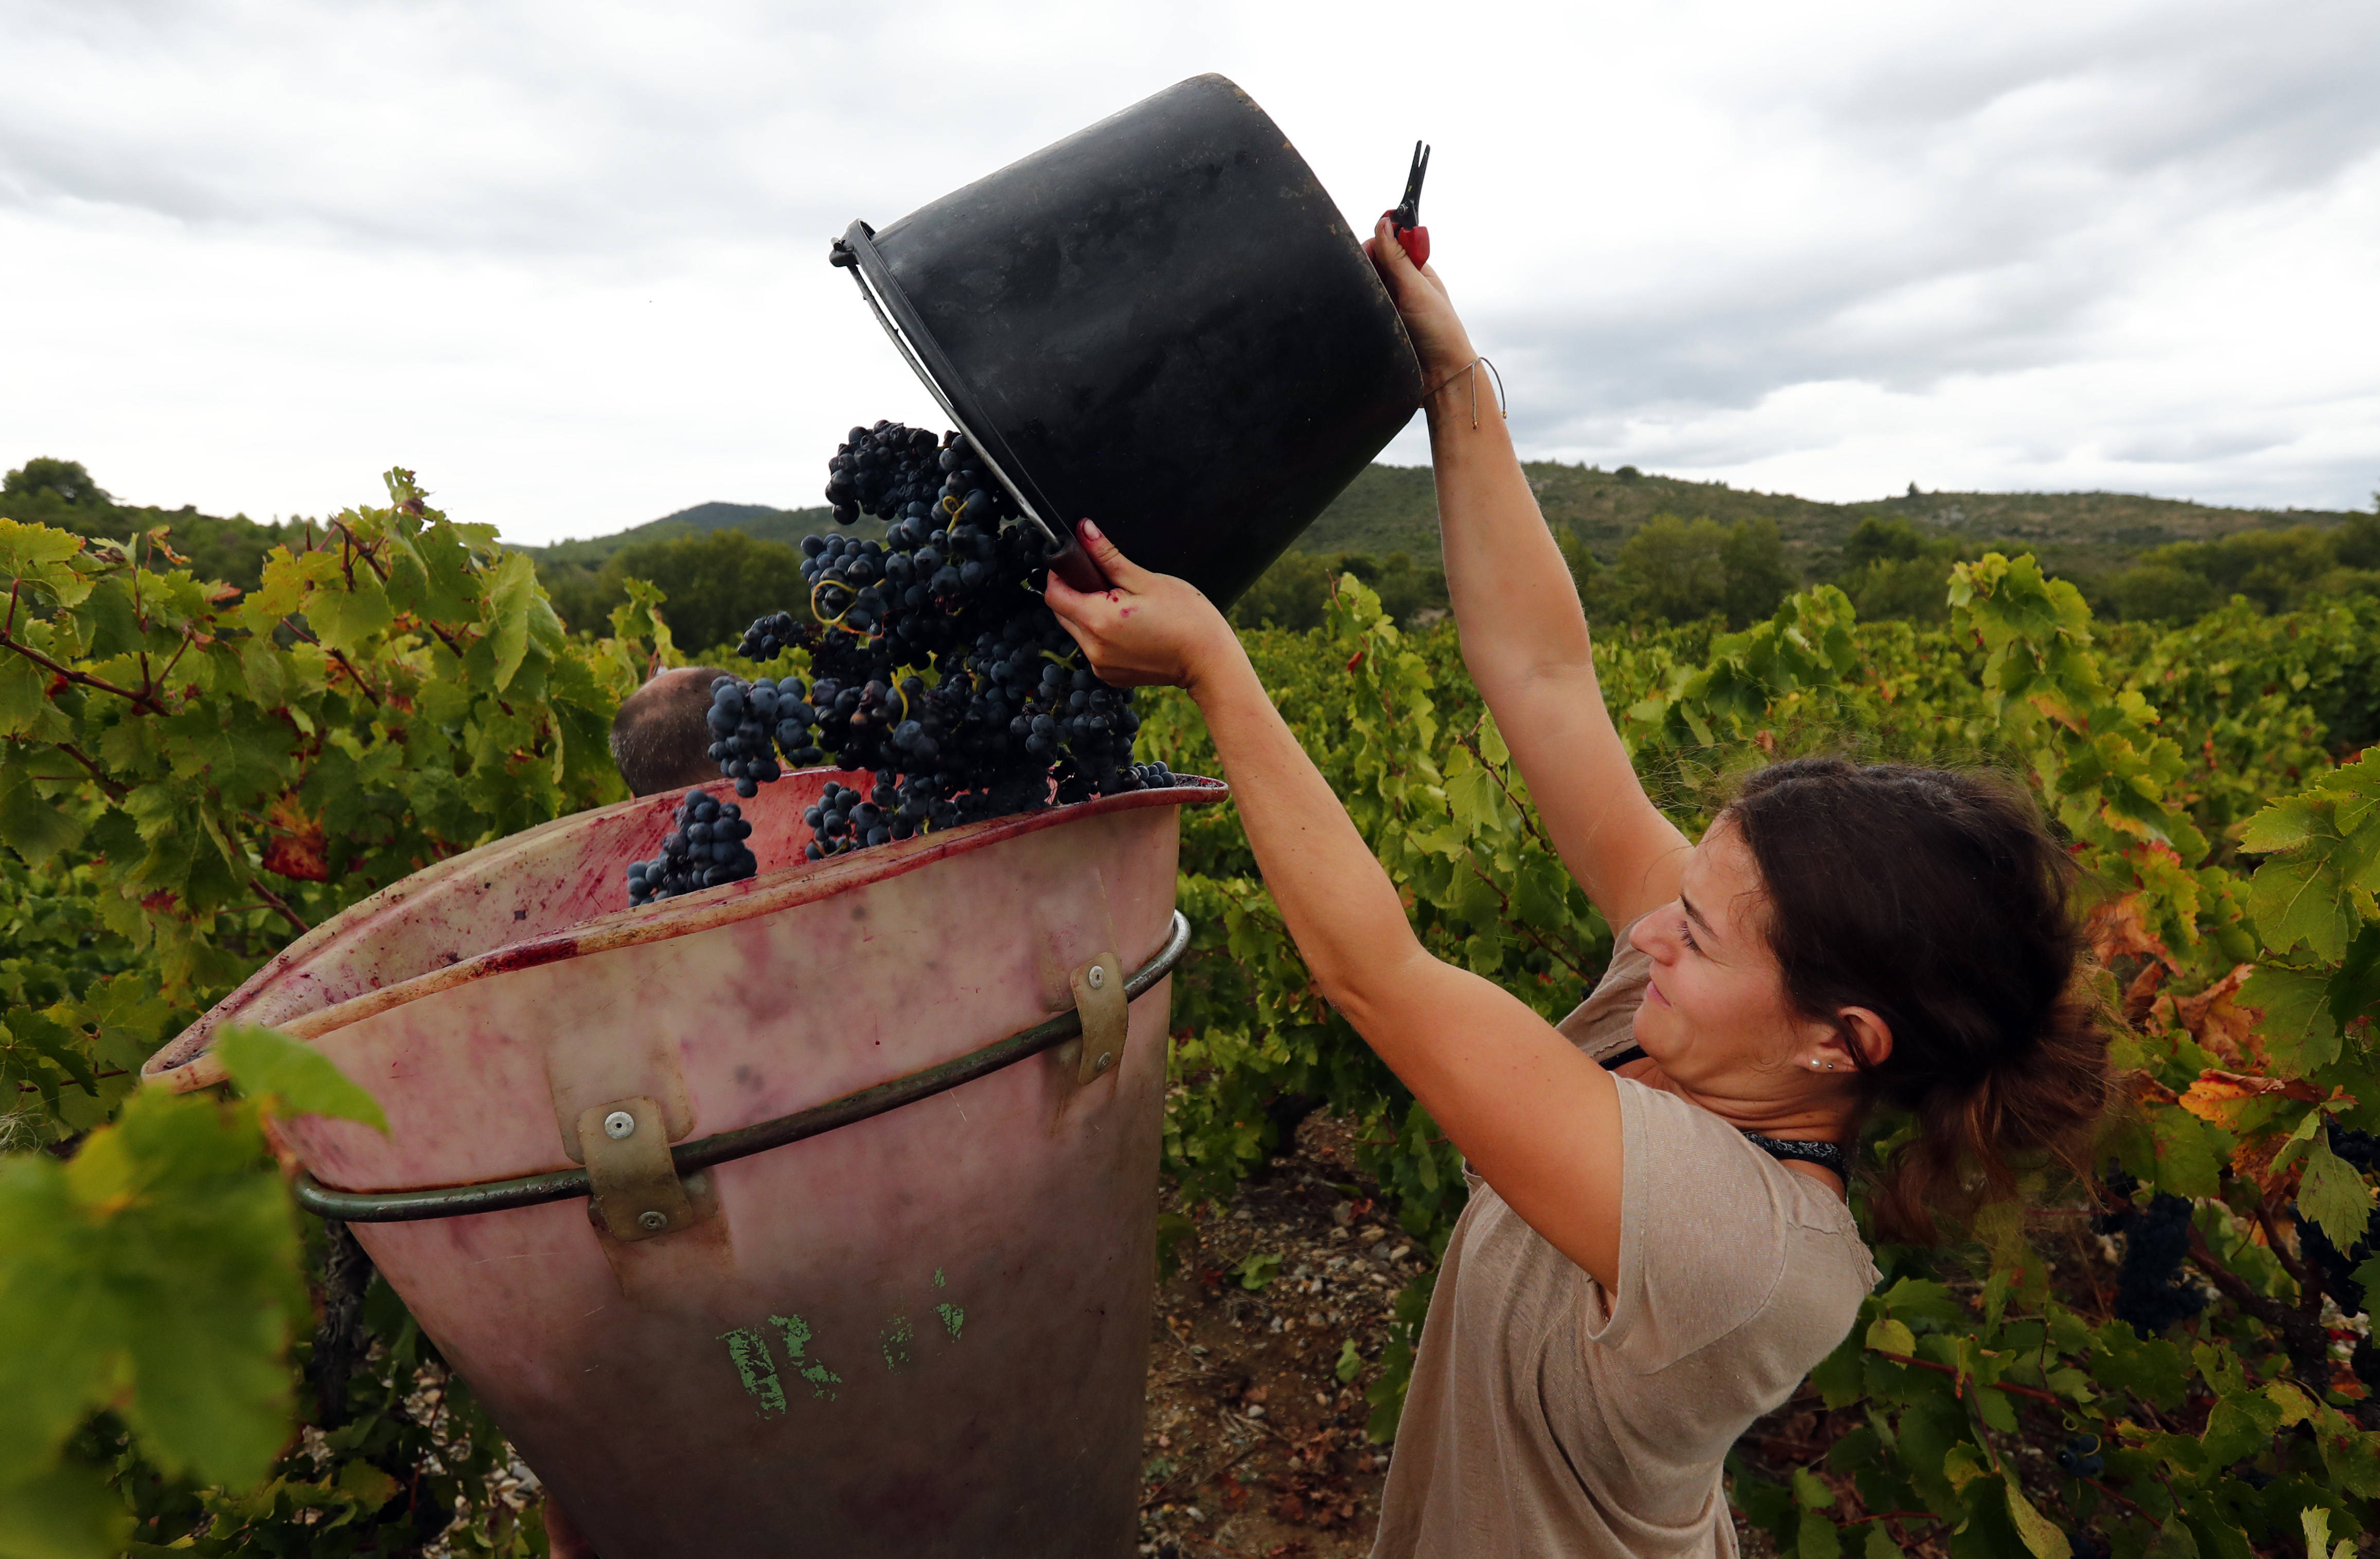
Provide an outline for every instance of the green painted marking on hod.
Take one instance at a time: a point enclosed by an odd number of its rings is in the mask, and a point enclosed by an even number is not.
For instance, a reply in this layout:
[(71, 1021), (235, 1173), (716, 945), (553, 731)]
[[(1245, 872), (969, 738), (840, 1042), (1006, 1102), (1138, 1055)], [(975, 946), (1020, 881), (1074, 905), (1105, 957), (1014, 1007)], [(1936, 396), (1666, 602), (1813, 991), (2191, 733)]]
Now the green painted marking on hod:
[(828, 1388), (843, 1384), (843, 1379), (819, 1360), (805, 1361), (807, 1348), (814, 1334), (804, 1318), (771, 1315), (769, 1320), (780, 1329), (787, 1348), (791, 1363), (799, 1376), (812, 1384), (815, 1398), (832, 1401), (838, 1394)]
[(764, 1336), (757, 1329), (738, 1329), (721, 1334), (720, 1339), (727, 1345), (728, 1354), (746, 1391), (759, 1402), (759, 1415), (765, 1418), (785, 1411), (786, 1402), (775, 1363)]
[(937, 1268), (934, 1273), (933, 1282), (936, 1288), (942, 1288), (947, 1286), (942, 1269)]
[(888, 1370), (897, 1371), (906, 1369), (911, 1362), (909, 1345), (914, 1334), (909, 1318), (905, 1315), (896, 1315), (890, 1318), (880, 1336), (881, 1350)]
[(963, 1309), (947, 1303), (937, 1305), (937, 1311), (953, 1340), (959, 1338), (965, 1322), (965, 1313)]

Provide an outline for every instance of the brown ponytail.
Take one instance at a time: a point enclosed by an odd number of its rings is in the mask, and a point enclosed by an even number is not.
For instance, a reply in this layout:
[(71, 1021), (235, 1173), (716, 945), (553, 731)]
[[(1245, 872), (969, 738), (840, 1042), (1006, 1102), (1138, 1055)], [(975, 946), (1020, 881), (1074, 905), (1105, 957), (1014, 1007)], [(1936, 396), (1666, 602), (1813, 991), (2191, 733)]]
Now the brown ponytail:
[(1722, 819), (1741, 829), (1767, 891), (1767, 932), (1791, 1001), (1803, 1014), (1826, 1019), (1847, 1005), (1876, 1010), (1894, 1036), (1889, 1054), (1878, 1063), (1860, 1058), (1872, 1103), (1912, 1114), (1916, 1127), (1870, 1183), (1872, 1231), (1889, 1242), (1933, 1245), (1942, 1215), (1963, 1222), (1980, 1202), (2013, 1193), (2019, 1170), (2046, 1161), (2085, 1174), (2094, 1129), (2110, 1097), (2107, 1035), (2078, 974), (2083, 940), (2066, 901), (2073, 869), (2025, 791), (1998, 776), (1895, 765), (1859, 766), (1836, 759), (1800, 759), (1755, 770)]

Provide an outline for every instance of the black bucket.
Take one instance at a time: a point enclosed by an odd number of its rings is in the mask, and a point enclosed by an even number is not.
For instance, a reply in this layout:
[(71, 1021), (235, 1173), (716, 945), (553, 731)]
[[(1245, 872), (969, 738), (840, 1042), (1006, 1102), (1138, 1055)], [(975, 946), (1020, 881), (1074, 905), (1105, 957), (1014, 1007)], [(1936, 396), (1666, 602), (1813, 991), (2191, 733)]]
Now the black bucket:
[(1077, 518), (1094, 518), (1137, 564), (1188, 579), (1220, 604), (1230, 603), (1311, 523), (1411, 418), (1424, 390), (1419, 366), (1391, 301), (1330, 196), (1270, 118), (1228, 79), (1211, 74), (1186, 80), (876, 230), (856, 222), (836, 247), (835, 263), (852, 266), (896, 344), (1028, 513), (1063, 541)]

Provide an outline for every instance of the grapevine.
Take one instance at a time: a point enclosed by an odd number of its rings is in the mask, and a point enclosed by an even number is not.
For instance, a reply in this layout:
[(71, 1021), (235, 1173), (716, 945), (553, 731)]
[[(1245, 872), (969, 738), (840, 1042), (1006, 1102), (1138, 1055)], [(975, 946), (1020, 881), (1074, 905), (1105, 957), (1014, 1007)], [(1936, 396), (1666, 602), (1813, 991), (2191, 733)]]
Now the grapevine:
[[(1730, 772), (1779, 754), (1845, 749), (1874, 758), (1999, 763), (2034, 788), (2076, 853), (2097, 983), (2134, 1106), (2109, 1124), (2099, 1188), (2041, 1179), (1959, 1248), (1877, 1251), (1888, 1276), (1844, 1342), (1790, 1401), (1791, 1462), (1747, 1438), (1726, 1492), (1786, 1559), (1942, 1553), (1964, 1559), (2354, 1553), (2380, 1523), (2380, 1361), (2370, 1341), (2380, 1054), (2380, 760), (2368, 759), (2380, 602), (2352, 597), (2273, 616), (2233, 606), (2177, 629), (2095, 625), (2079, 597), (2024, 557), (1961, 565), (1947, 628), (1859, 621), (1840, 591), (1809, 590), (1750, 629), (1598, 629), (1597, 675), (1640, 773), (1689, 834), (1707, 824)], [(255, 1101), (156, 1100), (133, 1089), (140, 1060), (302, 933), (431, 861), (624, 795), (603, 741), (618, 700), (677, 655), (653, 591), (638, 585), (603, 639), (573, 639), (549, 611), (528, 560), (443, 515), (399, 471), (385, 500), (293, 534), (245, 595), (174, 565), (167, 537), (101, 543), (38, 525), (0, 522), (0, 1084), (9, 1090), (0, 1269), (0, 1535), (26, 1510), (55, 1517), (43, 1552), (362, 1554), (446, 1546), (522, 1559), (540, 1549), (533, 1499), (498, 1493), (507, 1452), (382, 1284), (348, 1288), (321, 1228), (293, 1213)], [(1034, 760), (1049, 798), (1135, 777), (1129, 752), (1193, 772), (1214, 763), (1197, 712), (1178, 693), (1106, 696), (997, 579), (1011, 519), (963, 450), (885, 426), (839, 453), (843, 518), (885, 518), (882, 539), (820, 538), (805, 600), (755, 624), (747, 653), (789, 658), (734, 681), (713, 736), (747, 771), (839, 765), (810, 829), (822, 858), (1003, 806), (973, 755)], [(1558, 1018), (1609, 956), (1611, 936), (1552, 855), (1449, 627), (1405, 631), (1344, 580), (1318, 631), (1245, 636), (1266, 685), (1396, 882), (1425, 944)], [(1318, 1100), (1353, 1128), (1359, 1164), (1418, 1248), (1439, 1252), (1467, 1192), (1453, 1148), (1336, 1013), (1317, 998), (1226, 805), (1184, 815), (1179, 896), (1197, 940), (1172, 980), (1166, 1163), (1194, 1204), (1266, 1169), (1293, 1103)], [(735, 799), (678, 816), (662, 878), (741, 866)], [(1358, 1373), (1390, 1436), (1432, 1273), (1400, 1297), (1389, 1346)], [(97, 1296), (114, 1331), (37, 1308), (35, 1279)], [(399, 1405), (434, 1386), (444, 1399), (436, 1433)], [(197, 1370), (236, 1370), (256, 1389), (235, 1398), (206, 1388)], [(144, 1412), (152, 1391), (196, 1416)]]

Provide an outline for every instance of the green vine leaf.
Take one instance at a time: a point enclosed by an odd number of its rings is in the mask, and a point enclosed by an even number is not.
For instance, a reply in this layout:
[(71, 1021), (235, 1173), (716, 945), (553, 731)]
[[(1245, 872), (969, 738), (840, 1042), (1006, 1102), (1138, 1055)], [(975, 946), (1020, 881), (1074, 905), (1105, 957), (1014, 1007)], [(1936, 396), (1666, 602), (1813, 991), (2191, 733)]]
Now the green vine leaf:
[(287, 1116), (310, 1114), (357, 1121), (386, 1135), (390, 1127), (381, 1106), (367, 1090), (346, 1076), (330, 1058), (312, 1046), (271, 1029), (249, 1026), (229, 1026), (213, 1039), (211, 1048), (242, 1094), (267, 1106), (273, 1114)]
[(2361, 1240), (2371, 1215), (2373, 1190), (2360, 1174), (2337, 1157), (2319, 1136), (2309, 1142), (2304, 1154), (2304, 1169), (2298, 1198), (2300, 1207), (2340, 1250), (2350, 1248)]

